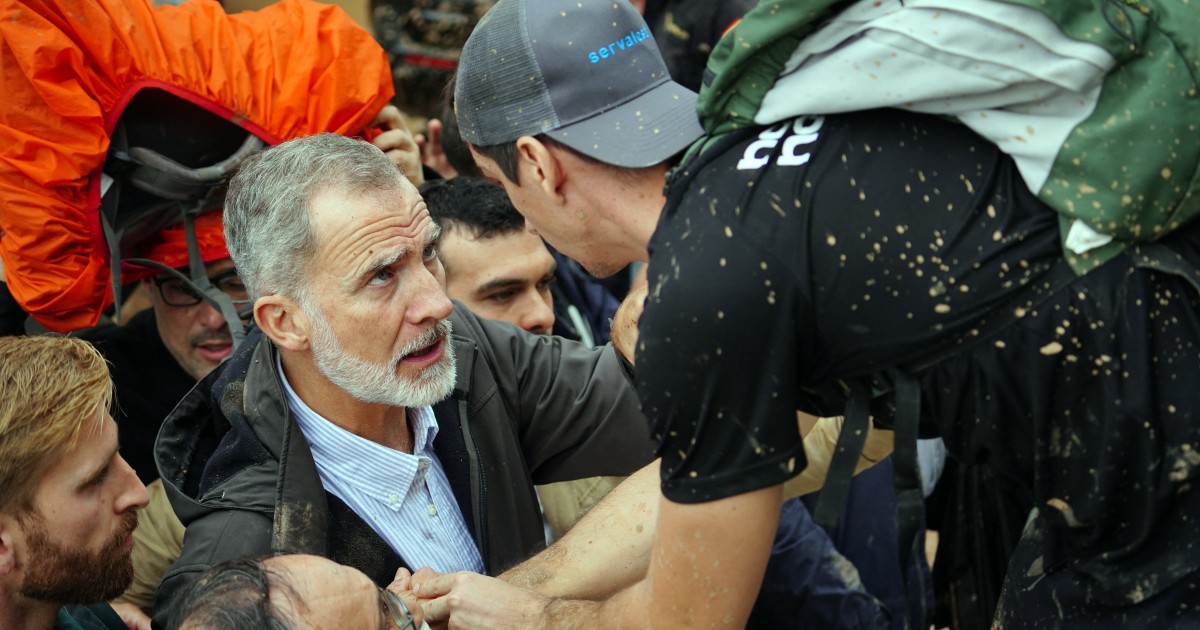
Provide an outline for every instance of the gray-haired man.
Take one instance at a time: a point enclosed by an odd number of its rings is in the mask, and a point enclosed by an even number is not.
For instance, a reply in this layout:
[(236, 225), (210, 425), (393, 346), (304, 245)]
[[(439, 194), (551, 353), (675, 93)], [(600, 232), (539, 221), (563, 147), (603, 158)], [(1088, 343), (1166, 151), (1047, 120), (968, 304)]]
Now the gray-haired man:
[(599, 475), (628, 474), (650, 458), (647, 426), (612, 348), (592, 349), (475, 317), (446, 298), (437, 247), (439, 232), (415, 189), (376, 147), (338, 135), (317, 135), (270, 148), (244, 165), (230, 186), (224, 214), (228, 247), (254, 302), (254, 316), (259, 328), (225, 365), (202, 381), (166, 421), (155, 453), (174, 508), (187, 528), (182, 556), (165, 576), (155, 604), (158, 621), (179, 589), (207, 567), (228, 558), (276, 553), (310, 553), (359, 569), (381, 586), (390, 583), (400, 567), (497, 572), (541, 548), (544, 538), (533, 484)]

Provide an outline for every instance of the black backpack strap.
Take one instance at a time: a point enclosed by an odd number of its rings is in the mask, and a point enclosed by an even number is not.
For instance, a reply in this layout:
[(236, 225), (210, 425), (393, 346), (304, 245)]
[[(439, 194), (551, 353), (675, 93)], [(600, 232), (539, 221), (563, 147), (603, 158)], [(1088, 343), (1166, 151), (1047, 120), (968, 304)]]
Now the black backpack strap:
[[(893, 455), (898, 547), (901, 571), (903, 572), (905, 589), (911, 591), (914, 587), (923, 589), (924, 585), (910, 585), (908, 580), (910, 563), (914, 557), (922, 557), (923, 547), (919, 534), (924, 523), (925, 503), (917, 446), (921, 403), (920, 387), (915, 377), (901, 370), (893, 369), (888, 371), (893, 381), (895, 396), (894, 448)], [(908, 619), (914, 618), (910, 613)]]
[[(139, 266), (153, 268), (177, 278), (185, 283), (222, 314), (230, 330), (233, 348), (240, 346), (246, 335), (246, 327), (244, 323), (252, 317), (252, 303), (244, 304), (236, 303), (226, 294), (211, 284), (204, 272), (202, 264), (198, 274), (192, 269), (190, 277), (157, 261), (139, 258), (128, 258), (123, 261)], [(193, 228), (188, 234), (190, 248), (195, 239)]]
[(835, 528), (867, 436), (870, 426), (870, 414), (869, 407), (871, 392), (866, 386), (856, 380), (845, 383), (849, 392), (843, 424), (827, 474), (825, 483), (820, 492), (813, 514), (813, 520), (819, 525), (830, 531)]

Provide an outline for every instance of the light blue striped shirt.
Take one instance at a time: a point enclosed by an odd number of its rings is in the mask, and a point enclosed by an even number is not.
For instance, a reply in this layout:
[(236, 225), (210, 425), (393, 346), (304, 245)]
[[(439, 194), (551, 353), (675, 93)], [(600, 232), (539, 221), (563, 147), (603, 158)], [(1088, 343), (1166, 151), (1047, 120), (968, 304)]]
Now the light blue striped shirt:
[(309, 444), (323, 488), (344, 502), (397, 552), (413, 570), (427, 566), (444, 573), (462, 570), (483, 573), (484, 569), (480, 553), (466, 525), (443, 468), (432, 448), (439, 428), (431, 407), (409, 408), (408, 412), (413, 432), (413, 455), (397, 451), (351, 433), (311, 410), (291, 387), (277, 358), (276, 367), (284, 387), (289, 409)]

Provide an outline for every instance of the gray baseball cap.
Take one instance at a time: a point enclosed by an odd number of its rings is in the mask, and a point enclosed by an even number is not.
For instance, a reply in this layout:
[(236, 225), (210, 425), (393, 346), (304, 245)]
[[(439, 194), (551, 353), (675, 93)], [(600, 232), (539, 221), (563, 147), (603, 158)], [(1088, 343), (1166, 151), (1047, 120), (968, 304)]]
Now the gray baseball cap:
[(627, 167), (643, 167), (661, 163), (703, 135), (695, 111), (696, 94), (673, 81), (644, 20), (628, 0), (501, 0), (481, 19), (462, 50), (458, 69), (455, 96), (458, 127), (465, 142), (482, 147), (510, 142), (522, 136), (544, 134), (577, 151), (602, 162)]

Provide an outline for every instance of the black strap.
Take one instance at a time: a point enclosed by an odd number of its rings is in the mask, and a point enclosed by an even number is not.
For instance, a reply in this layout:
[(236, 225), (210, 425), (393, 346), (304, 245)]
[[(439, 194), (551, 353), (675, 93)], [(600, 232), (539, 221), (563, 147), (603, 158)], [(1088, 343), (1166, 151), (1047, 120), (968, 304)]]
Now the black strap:
[(198, 279), (194, 277), (190, 277), (172, 268), (157, 261), (139, 258), (129, 258), (122, 261), (136, 265), (155, 269), (173, 276), (184, 282), (221, 313), (229, 327), (233, 345), (235, 349), (244, 341), (246, 334), (246, 328), (243, 321), (251, 318), (252, 312), (237, 304), (227, 295), (211, 284), (203, 272), (203, 266)]
[(869, 411), (870, 391), (863, 385), (855, 380), (846, 384), (850, 391), (842, 428), (831, 461), (824, 485), (820, 493), (813, 515), (814, 522), (832, 532), (836, 526), (870, 427), (870, 415)]
[(909, 564), (914, 555), (920, 553), (918, 536), (924, 520), (924, 498), (917, 446), (921, 399), (920, 387), (913, 375), (894, 369), (889, 371), (895, 390), (895, 429), (893, 457), (897, 526), (901, 570), (907, 575)]

